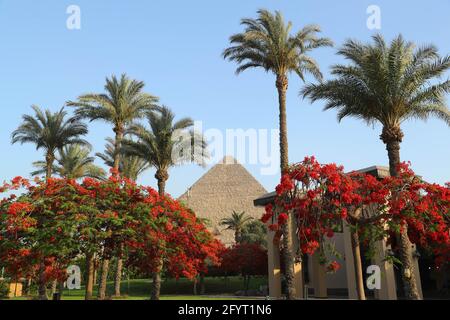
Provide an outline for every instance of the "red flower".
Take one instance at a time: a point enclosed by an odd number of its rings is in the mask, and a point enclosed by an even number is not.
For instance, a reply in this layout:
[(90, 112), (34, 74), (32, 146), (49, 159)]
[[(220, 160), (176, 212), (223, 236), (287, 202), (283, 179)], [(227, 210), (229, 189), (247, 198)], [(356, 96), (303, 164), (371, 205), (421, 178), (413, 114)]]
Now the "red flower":
[(288, 215), (285, 213), (281, 213), (280, 215), (279, 213), (278, 220), (278, 224), (281, 225), (285, 224), (288, 219)]
[(334, 261), (332, 261), (332, 262), (328, 264), (327, 268), (327, 272), (331, 273), (335, 273), (336, 271), (340, 269), (340, 264), (338, 262)]

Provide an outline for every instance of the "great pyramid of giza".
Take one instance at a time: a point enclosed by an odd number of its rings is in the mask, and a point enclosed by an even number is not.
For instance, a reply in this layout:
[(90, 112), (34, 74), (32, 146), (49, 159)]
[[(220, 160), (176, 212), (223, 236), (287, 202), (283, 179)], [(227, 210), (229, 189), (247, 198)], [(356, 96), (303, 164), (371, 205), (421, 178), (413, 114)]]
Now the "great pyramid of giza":
[(214, 166), (186, 191), (179, 199), (194, 211), (198, 217), (205, 218), (209, 220), (209, 228), (213, 234), (227, 246), (234, 244), (234, 233), (219, 225), (221, 220), (230, 216), (234, 211), (239, 212), (243, 211), (248, 215), (259, 220), (264, 213), (264, 208), (259, 207), (255, 207), (253, 201), (257, 198), (267, 193), (263, 186), (240, 164), (232, 157), (226, 156), (223, 160)]

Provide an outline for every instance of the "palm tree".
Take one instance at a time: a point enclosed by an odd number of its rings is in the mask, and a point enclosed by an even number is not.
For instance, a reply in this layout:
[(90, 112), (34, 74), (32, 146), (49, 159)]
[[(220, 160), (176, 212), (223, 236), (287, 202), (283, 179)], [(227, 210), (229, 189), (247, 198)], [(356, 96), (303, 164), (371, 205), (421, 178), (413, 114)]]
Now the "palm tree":
[[(76, 102), (70, 101), (66, 105), (77, 107), (76, 114), (91, 121), (98, 120), (102, 120), (113, 125), (113, 130), (115, 134), (115, 141), (114, 139), (115, 150), (119, 150), (126, 128), (136, 120), (144, 117), (147, 112), (153, 109), (158, 100), (156, 97), (143, 92), (144, 82), (130, 79), (124, 73), (119, 80), (113, 75), (110, 79), (106, 78), (105, 94), (97, 94), (93, 93), (80, 96)], [(118, 171), (120, 162), (120, 152), (114, 153), (114, 161), (113, 168)]]
[[(132, 156), (136, 156), (147, 161), (150, 165), (156, 169), (155, 179), (157, 179), (159, 195), (164, 196), (166, 183), (169, 177), (169, 169), (174, 166), (190, 162), (202, 164), (207, 156), (207, 145), (203, 136), (192, 129), (194, 123), (192, 119), (188, 118), (184, 118), (174, 122), (175, 116), (168, 107), (162, 106), (156, 111), (148, 113), (147, 118), (150, 128), (150, 130), (141, 125), (136, 124), (129, 129), (138, 140), (137, 142), (127, 138), (123, 142), (123, 147), (124, 153)], [(161, 280), (160, 273), (163, 267), (163, 261), (160, 261), (159, 272), (154, 272), (153, 277), (152, 300), (158, 300), (160, 291)]]
[[(23, 115), (23, 122), (12, 134), (12, 144), (20, 142), (21, 144), (28, 143), (36, 144), (36, 150), (43, 149), (45, 153), (45, 164), (44, 169), (47, 180), (51, 178), (53, 165), (55, 160), (55, 153), (59, 150), (68, 145), (76, 144), (85, 145), (89, 144), (80, 137), (88, 133), (87, 126), (77, 117), (66, 118), (67, 112), (62, 108), (57, 112), (53, 113), (49, 110), (42, 111), (38, 106), (31, 106), (35, 113), (35, 116), (27, 115)], [(45, 264), (41, 262), (39, 273), (39, 299), (43, 300), (47, 300), (45, 273)]]
[[(230, 37), (231, 46), (224, 51), (223, 58), (236, 62), (239, 66), (236, 70), (236, 75), (250, 68), (261, 68), (276, 75), (276, 87), (278, 92), (279, 106), (280, 145), (281, 171), (286, 170), (289, 164), (288, 153), (286, 102), (286, 94), (288, 87), (288, 75), (292, 72), (296, 74), (304, 81), (306, 72), (319, 80), (323, 79), (318, 65), (314, 59), (308, 55), (313, 49), (333, 45), (330, 39), (316, 37), (321, 29), (315, 25), (308, 25), (295, 34), (291, 36), (292, 22), (285, 23), (281, 12), (272, 13), (266, 10), (258, 10), (258, 19), (242, 19), (241, 24), (245, 27), (245, 31)], [(295, 290), (294, 283), (294, 262), (292, 250), (292, 243), (291, 216), (283, 227), (283, 243), (285, 248), (283, 254), (286, 270), (287, 299), (293, 299)]]
[[(91, 148), (76, 144), (67, 146), (60, 150), (58, 156), (56, 156), (57, 165), (53, 165), (52, 171), (58, 175), (65, 178), (74, 179), (89, 177), (100, 179), (104, 179), (106, 175), (104, 170), (94, 164), (94, 157), (90, 157), (89, 155)], [(35, 167), (39, 169), (30, 173), (34, 176), (45, 174), (46, 170), (46, 163), (43, 161), (38, 161), (33, 163), (34, 168)]]
[(220, 225), (226, 227), (225, 230), (233, 230), (235, 234), (235, 240), (236, 244), (240, 243), (242, 239), (242, 231), (246, 224), (250, 222), (253, 218), (251, 216), (247, 216), (245, 212), (241, 212), (239, 213), (235, 211), (234, 210), (232, 214), (229, 218), (225, 218), (220, 221)]
[[(150, 167), (147, 161), (137, 156), (132, 156), (122, 153), (120, 157), (119, 170), (123, 176), (134, 181), (136, 181), (140, 175)], [(96, 156), (102, 159), (106, 166), (113, 167), (114, 163), (114, 140), (110, 138), (106, 139), (105, 151), (102, 153), (96, 153)]]
[[(113, 130), (115, 134), (115, 141), (114, 139), (115, 150), (120, 150), (121, 144), (126, 128), (136, 120), (142, 118), (147, 112), (153, 108), (158, 99), (154, 96), (143, 92), (144, 82), (130, 79), (124, 73), (119, 80), (113, 75), (110, 79), (106, 78), (105, 94), (97, 94), (93, 93), (80, 96), (76, 102), (70, 101), (66, 105), (77, 107), (76, 114), (91, 121), (98, 120), (102, 120), (113, 125)], [(106, 287), (107, 275), (102, 272), (101, 277), (101, 283), (99, 291), (99, 295), (100, 299), (104, 299), (106, 292)], [(113, 168), (115, 172), (119, 172), (120, 158), (120, 153), (115, 151)], [(106, 273), (109, 271), (107, 266), (109, 262), (104, 259), (104, 265), (102, 268)], [(119, 265), (116, 269), (117, 277), (120, 277), (122, 271)], [(120, 296), (120, 284), (115, 293), (116, 296)], [(122, 263), (118, 257), (118, 264)]]
[[(387, 44), (381, 35), (374, 35), (372, 44), (365, 44), (352, 40), (347, 41), (337, 53), (350, 61), (350, 65), (337, 65), (332, 67), (332, 73), (336, 78), (317, 85), (312, 84), (303, 89), (302, 93), (304, 97), (308, 97), (313, 101), (323, 99), (327, 101), (325, 110), (337, 109), (339, 122), (346, 117), (352, 117), (363, 120), (369, 124), (380, 123), (382, 127), (382, 133), (380, 138), (386, 146), (391, 176), (397, 176), (397, 169), (400, 162), (400, 144), (403, 138), (401, 125), (405, 120), (414, 119), (427, 120), (431, 115), (443, 120), (450, 125), (450, 111), (446, 106), (445, 95), (450, 89), (450, 80), (440, 82), (436, 79), (444, 74), (450, 67), (450, 56), (440, 57), (437, 48), (431, 45), (415, 48), (414, 44), (406, 41), (400, 35)], [(415, 299), (419, 298), (414, 275), (411, 254), (411, 245), (406, 230), (399, 235), (400, 257), (402, 264), (402, 275), (405, 293), (408, 298)]]

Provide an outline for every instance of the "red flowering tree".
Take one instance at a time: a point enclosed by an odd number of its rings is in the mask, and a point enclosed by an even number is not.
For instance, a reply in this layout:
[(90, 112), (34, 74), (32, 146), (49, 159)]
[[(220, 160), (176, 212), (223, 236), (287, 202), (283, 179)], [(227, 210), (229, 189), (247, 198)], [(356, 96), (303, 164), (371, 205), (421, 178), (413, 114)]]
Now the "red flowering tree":
[[(41, 299), (46, 298), (46, 284), (53, 280), (64, 281), (67, 275), (65, 270), (74, 258), (82, 255), (86, 256), (87, 266), (86, 299), (92, 297), (93, 279), (93, 256), (98, 255), (106, 262), (111, 255), (119, 253), (124, 254), (128, 248), (131, 252), (130, 264), (136, 263), (150, 272), (155, 268), (155, 261), (164, 261), (166, 271), (175, 276), (193, 277), (200, 272), (206, 272), (206, 263), (218, 264), (219, 260), (218, 253), (222, 245), (212, 237), (201, 220), (196, 217), (194, 213), (176, 201), (168, 197), (160, 197), (154, 189), (138, 186), (129, 180), (113, 175), (108, 181), (100, 181), (88, 178), (80, 184), (73, 180), (65, 179), (49, 179), (45, 181), (37, 180), (33, 186), (26, 180), (19, 177), (1, 187), (0, 191), (12, 193), (0, 201), (0, 264), (6, 267), (7, 272), (16, 278), (24, 276), (38, 278)], [(103, 272), (105, 284), (107, 272)], [(13, 193), (22, 193), (17, 198)]]
[(16, 198), (14, 194), (2, 200), (0, 207), (0, 232), (2, 239), (0, 246), (0, 259), (8, 271), (16, 277), (32, 277), (37, 269), (40, 299), (46, 299), (46, 285), (51, 281), (58, 281), (63, 282), (67, 276), (65, 270), (68, 264), (79, 253), (78, 230), (77, 218), (83, 205), (83, 199), (77, 194), (77, 184), (71, 180), (49, 179), (44, 182), (39, 180), (32, 186), (28, 181), (18, 177), (8, 184), (4, 184), (3, 191), (26, 190), (23, 194)]
[(268, 258), (266, 249), (257, 244), (241, 243), (242, 244), (237, 244), (230, 248), (225, 249), (221, 256), (222, 260), (221, 269), (228, 273), (235, 273), (240, 275), (244, 278), (245, 292), (248, 291), (251, 276), (263, 275), (267, 275), (267, 262)]
[[(401, 164), (398, 177), (390, 177), (380, 180), (367, 174), (354, 173), (344, 174), (343, 167), (332, 164), (321, 165), (312, 157), (307, 157), (303, 162), (293, 165), (286, 172), (276, 190), (277, 194), (274, 204), (266, 206), (266, 214), (261, 218), (265, 222), (271, 221), (270, 230), (276, 230), (287, 221), (287, 217), (290, 213), (297, 222), (297, 233), (299, 238), (301, 253), (308, 254), (319, 253), (320, 262), (326, 266), (328, 271), (335, 271), (340, 267), (336, 261), (328, 261), (327, 256), (339, 256), (333, 247), (325, 246), (325, 238), (331, 238), (336, 231), (342, 231), (342, 221), (350, 228), (357, 280), (359, 299), (365, 299), (359, 246), (361, 241), (366, 246), (366, 253), (370, 258), (374, 253), (374, 245), (376, 241), (386, 239), (391, 243), (407, 225), (411, 230), (409, 234), (410, 240), (434, 253), (439, 263), (448, 262), (449, 242), (449, 188), (424, 182), (417, 178), (408, 165)], [(401, 263), (406, 253), (400, 250), (399, 254)], [(413, 270), (406, 270), (410, 276)], [(326, 248), (331, 248), (326, 255)]]
[[(161, 270), (163, 265), (168, 274), (174, 277), (186, 277), (192, 279), (198, 275), (207, 273), (207, 264), (216, 266), (219, 262), (219, 253), (224, 246), (212, 236), (201, 219), (198, 219), (192, 211), (177, 201), (168, 196), (162, 196), (152, 189), (147, 187), (145, 197), (140, 208), (135, 208), (139, 222), (136, 228), (135, 237), (131, 237), (125, 242), (131, 251), (129, 263), (143, 271), (153, 273)], [(160, 285), (153, 283), (154, 292), (153, 296), (159, 296)]]

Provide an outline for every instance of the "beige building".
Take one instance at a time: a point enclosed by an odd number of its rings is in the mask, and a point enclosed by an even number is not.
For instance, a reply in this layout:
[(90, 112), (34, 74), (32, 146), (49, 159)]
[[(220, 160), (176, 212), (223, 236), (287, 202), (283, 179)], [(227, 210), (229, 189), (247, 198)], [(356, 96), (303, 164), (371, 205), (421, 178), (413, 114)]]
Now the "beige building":
[(208, 219), (209, 228), (211, 232), (227, 246), (234, 244), (234, 235), (232, 231), (226, 230), (220, 225), (220, 221), (224, 218), (230, 217), (233, 211), (240, 212), (244, 212), (248, 215), (256, 219), (260, 219), (264, 213), (264, 208), (254, 206), (254, 200), (267, 192), (261, 184), (240, 164), (233, 157), (227, 156), (220, 162), (214, 166), (207, 172), (184, 193), (179, 199), (194, 211), (196, 215), (202, 218)]

